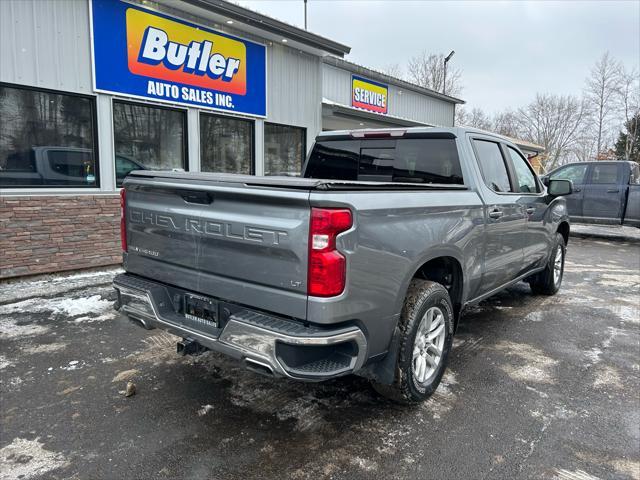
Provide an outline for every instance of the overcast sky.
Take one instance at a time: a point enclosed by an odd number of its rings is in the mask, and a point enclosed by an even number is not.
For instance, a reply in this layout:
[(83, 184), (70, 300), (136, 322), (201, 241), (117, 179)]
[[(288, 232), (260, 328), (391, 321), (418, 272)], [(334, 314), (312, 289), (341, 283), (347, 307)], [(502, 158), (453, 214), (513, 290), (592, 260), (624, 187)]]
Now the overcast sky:
[[(606, 51), (629, 67), (638, 67), (640, 60), (640, 1), (480, 2), (446, 1), (388, 1), (308, 0), (308, 30), (350, 46), (352, 50), (347, 59), (374, 68), (396, 63), (405, 67), (409, 58), (423, 50), (432, 53), (456, 52), (450, 64), (462, 69), (464, 90), (460, 96), (471, 108), (478, 106), (490, 113), (507, 108), (516, 108), (529, 102), (537, 91), (563, 94), (580, 94), (584, 81), (596, 59)], [(300, 27), (304, 25), (303, 0), (239, 0), (239, 4)]]

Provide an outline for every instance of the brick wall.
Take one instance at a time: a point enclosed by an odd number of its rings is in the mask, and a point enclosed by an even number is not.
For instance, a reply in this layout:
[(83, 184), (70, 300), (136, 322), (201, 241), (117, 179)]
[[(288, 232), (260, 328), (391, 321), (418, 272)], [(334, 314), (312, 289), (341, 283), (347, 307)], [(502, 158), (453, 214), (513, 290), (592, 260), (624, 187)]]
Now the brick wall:
[(0, 197), (0, 279), (28, 275), (54, 272), (117, 264), (122, 261), (119, 234), (120, 216), (119, 195), (106, 195)]

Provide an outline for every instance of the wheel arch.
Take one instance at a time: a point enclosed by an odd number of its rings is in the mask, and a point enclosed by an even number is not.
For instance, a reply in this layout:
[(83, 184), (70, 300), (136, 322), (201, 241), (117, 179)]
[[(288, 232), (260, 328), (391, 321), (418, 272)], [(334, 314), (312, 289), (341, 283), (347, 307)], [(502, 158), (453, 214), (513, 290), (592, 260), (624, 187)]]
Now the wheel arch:
[(560, 222), (558, 226), (557, 231), (559, 233), (563, 236), (565, 244), (566, 245), (568, 245), (570, 230), (570, 226), (568, 221), (565, 220)]
[[(454, 308), (454, 334), (458, 325), (464, 299), (465, 287), (461, 256), (456, 250), (447, 249), (434, 252), (418, 261), (407, 277), (400, 292), (399, 312), (401, 310), (406, 298), (411, 281), (416, 278), (421, 278), (443, 284), (450, 293), (450, 297)], [(400, 334), (397, 322), (387, 352), (382, 360), (369, 365), (359, 373), (363, 376), (384, 384), (391, 384), (395, 377)], [(443, 276), (451, 275), (449, 289), (443, 282)]]
[[(448, 291), (454, 310), (454, 331), (456, 331), (463, 303), (464, 281), (464, 277), (461, 260), (451, 255), (441, 255), (435, 256), (424, 262), (415, 270), (409, 281), (415, 278), (420, 278), (433, 281), (442, 284)], [(403, 301), (407, 291), (409, 284), (407, 284)]]

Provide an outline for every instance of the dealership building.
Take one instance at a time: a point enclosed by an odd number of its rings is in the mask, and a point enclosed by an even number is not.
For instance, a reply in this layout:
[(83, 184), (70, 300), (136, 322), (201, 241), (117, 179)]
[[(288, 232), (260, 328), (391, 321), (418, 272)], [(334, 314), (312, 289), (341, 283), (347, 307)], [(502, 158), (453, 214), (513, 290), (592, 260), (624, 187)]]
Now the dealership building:
[(316, 135), (323, 130), (424, 125), (453, 126), (456, 105), (464, 102), (344, 60), (350, 47), (222, 0), (131, 0), (7, 0), (0, 3), (0, 279), (120, 263), (118, 190), (126, 174), (133, 169), (180, 169), (199, 172), (224, 172), (263, 175), (297, 175)]

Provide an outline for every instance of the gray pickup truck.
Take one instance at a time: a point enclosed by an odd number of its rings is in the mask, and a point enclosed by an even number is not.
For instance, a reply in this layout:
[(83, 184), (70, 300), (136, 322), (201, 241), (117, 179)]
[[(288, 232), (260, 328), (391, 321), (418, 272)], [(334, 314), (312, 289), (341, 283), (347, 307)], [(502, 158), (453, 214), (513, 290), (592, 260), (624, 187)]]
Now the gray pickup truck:
[(523, 279), (535, 293), (553, 295), (561, 285), (570, 224), (563, 195), (571, 193), (571, 181), (553, 179), (545, 189), (515, 145), (503, 138), (467, 128), (420, 128), (326, 132), (318, 136), (300, 178), (150, 171), (135, 171), (125, 179), (122, 192), (122, 240), (125, 272), (113, 280), (119, 297), (115, 307), (143, 328), (162, 328), (183, 338), (177, 348), (182, 354), (196, 354), (208, 349), (234, 356), (250, 370), (272, 376), (315, 382), (353, 373), (369, 378), (380, 393), (401, 402), (421, 402), (435, 391), (444, 372), (462, 310)]
[(640, 228), (640, 164), (630, 161), (595, 161), (574, 163), (559, 167), (542, 178), (543, 183), (547, 184), (552, 179), (567, 179), (573, 182), (573, 190), (571, 194), (566, 196), (567, 208), (571, 221), (579, 223), (634, 226)]

